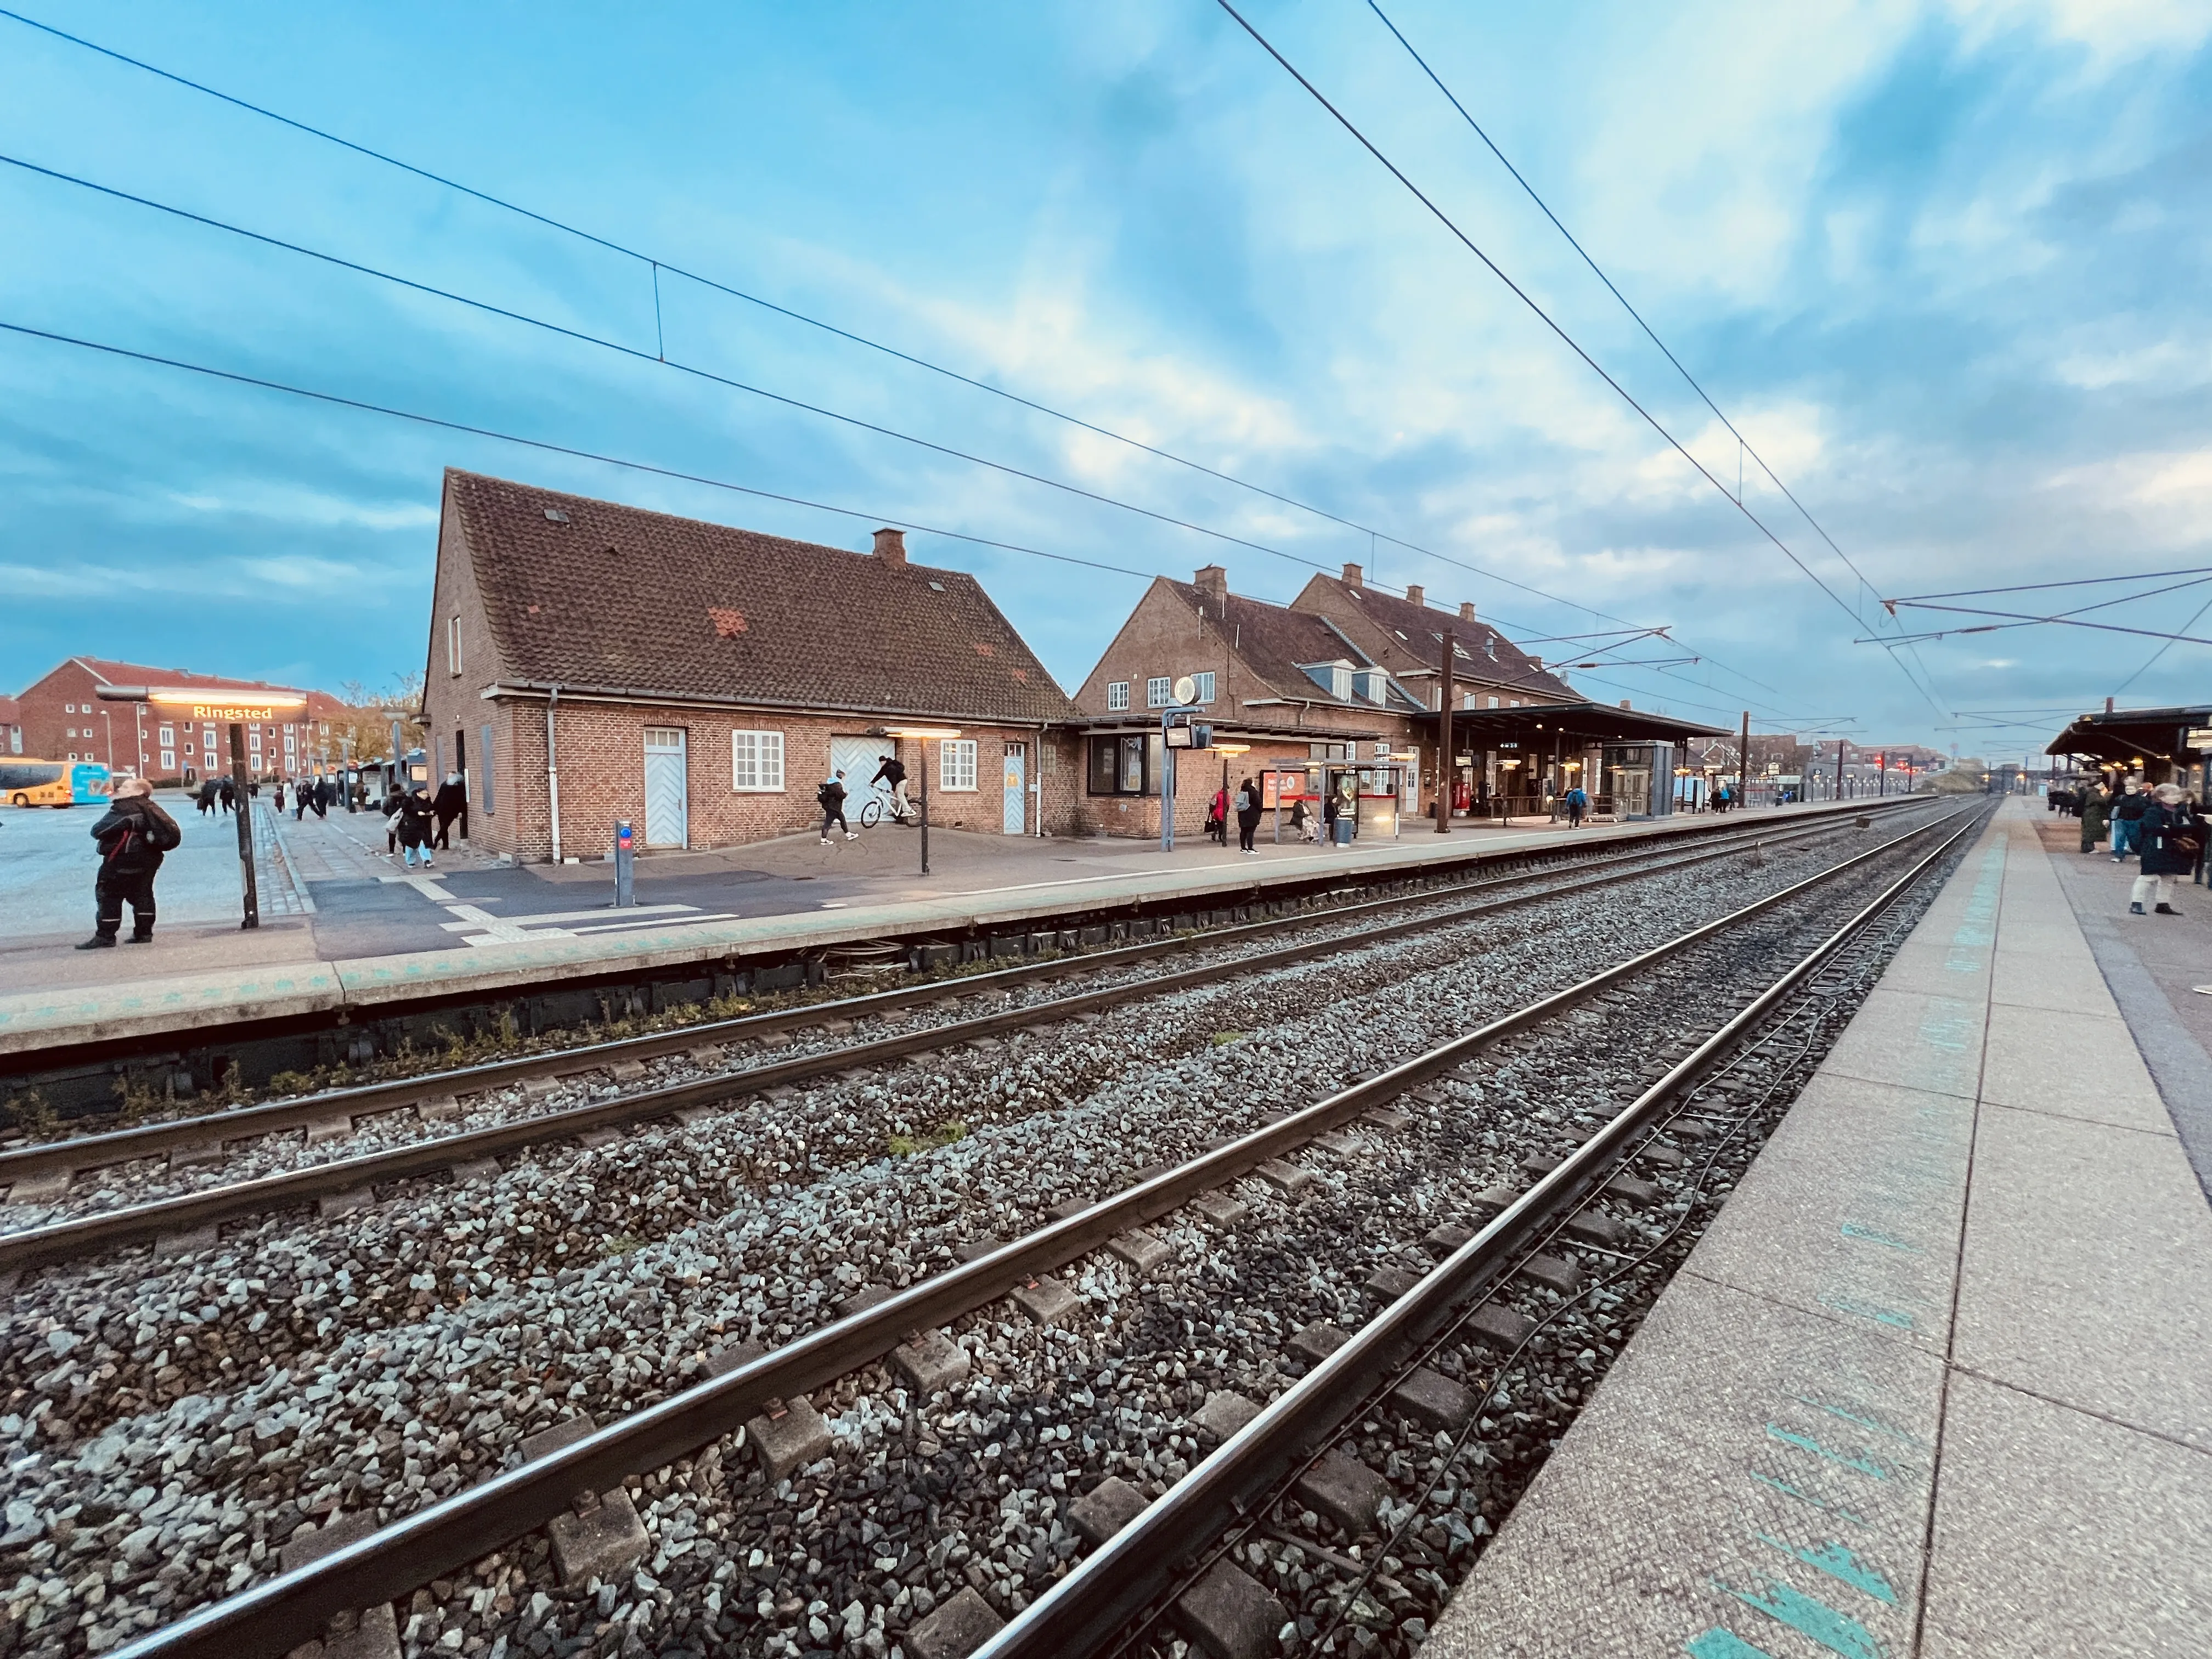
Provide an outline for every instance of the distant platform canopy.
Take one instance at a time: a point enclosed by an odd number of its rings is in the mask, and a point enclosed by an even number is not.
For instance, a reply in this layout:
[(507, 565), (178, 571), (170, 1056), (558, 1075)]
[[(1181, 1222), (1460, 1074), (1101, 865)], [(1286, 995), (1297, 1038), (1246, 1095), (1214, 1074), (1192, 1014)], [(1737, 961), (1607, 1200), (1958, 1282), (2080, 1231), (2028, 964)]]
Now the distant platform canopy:
[[(1532, 703), (1512, 708), (1453, 709), (1451, 718), (1455, 741), (1490, 738), (1525, 740), (1535, 732), (1571, 743), (1588, 744), (1665, 742), (1680, 744), (1692, 738), (1729, 736), (1728, 730), (1647, 711), (1637, 711), (1611, 704), (1584, 701), (1562, 703)], [(1434, 721), (1439, 716), (1431, 710), (1425, 718)]]
[(2078, 717), (2046, 745), (2045, 755), (2085, 757), (2118, 765), (2138, 765), (2150, 760), (2185, 767), (2212, 752), (2212, 704), (2086, 714)]

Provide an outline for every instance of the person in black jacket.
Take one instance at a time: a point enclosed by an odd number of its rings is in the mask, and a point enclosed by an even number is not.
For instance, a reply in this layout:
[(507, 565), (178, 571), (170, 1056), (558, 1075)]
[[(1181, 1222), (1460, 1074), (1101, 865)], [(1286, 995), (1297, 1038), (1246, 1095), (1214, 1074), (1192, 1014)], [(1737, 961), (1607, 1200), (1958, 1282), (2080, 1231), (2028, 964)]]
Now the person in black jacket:
[(1243, 781), (1234, 799), (1234, 808), (1238, 826), (1241, 852), (1257, 856), (1257, 850), (1254, 843), (1255, 836), (1262, 812), (1261, 791), (1250, 778)]
[(903, 823), (911, 811), (905, 793), (906, 769), (895, 754), (883, 756), (878, 769), (868, 786), (872, 790), (878, 785), (887, 785), (890, 797), (892, 817), (896, 821)]
[(450, 774), (441, 785), (432, 802), (436, 819), (436, 830), (433, 847), (443, 848), (450, 848), (450, 830), (454, 821), (463, 816), (466, 809), (465, 788), (459, 773)]
[(831, 844), (830, 829), (833, 823), (842, 830), (848, 841), (858, 838), (846, 820), (844, 809), (847, 794), (843, 769), (836, 769), (817, 790), (817, 799), (823, 814), (820, 835), (821, 844)]
[(155, 921), (154, 882), (166, 851), (180, 844), (181, 832), (174, 820), (151, 799), (151, 785), (143, 778), (128, 778), (117, 785), (109, 811), (91, 830), (102, 859), (95, 883), (96, 926), (94, 936), (76, 948), (82, 950), (114, 947), (119, 932), (124, 905), (127, 900), (133, 914), (132, 943), (150, 942)]
[(2140, 850), (2141, 823), (2152, 800), (2132, 777), (2124, 781), (2122, 793), (2113, 800), (2111, 810), (2112, 856), (2114, 862), (2123, 862), (2130, 853)]
[(397, 836), (406, 866), (413, 867), (419, 854), (421, 865), (425, 868), (433, 867), (432, 844), (434, 834), (434, 808), (423, 786), (417, 784), (402, 799), (399, 805)]
[(2191, 877), (2204, 849), (2207, 830), (2205, 823), (2179, 786), (2165, 782), (2152, 791), (2152, 800), (2140, 821), (2141, 872), (2132, 884), (2130, 914), (2144, 915), (2144, 900), (2154, 899), (2156, 915), (2180, 915), (2171, 903), (2172, 876)]

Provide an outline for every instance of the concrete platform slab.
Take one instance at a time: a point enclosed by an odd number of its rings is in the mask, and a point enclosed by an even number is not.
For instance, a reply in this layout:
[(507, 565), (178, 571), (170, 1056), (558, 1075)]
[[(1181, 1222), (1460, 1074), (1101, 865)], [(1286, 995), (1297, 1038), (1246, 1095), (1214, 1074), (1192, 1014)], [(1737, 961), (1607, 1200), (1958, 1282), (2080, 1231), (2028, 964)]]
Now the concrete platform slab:
[(1919, 1655), (1924, 1659), (2188, 1659), (2212, 1650), (2212, 1458), (1972, 1376), (1954, 1377), (1946, 1414), (1944, 1479), (1936, 1510)]
[(2171, 1135), (2117, 1131), (2101, 1125), (1985, 1106), (1977, 1139), (1970, 1218), (1962, 1259), (1954, 1360), (1962, 1368), (2077, 1408), (2212, 1452), (2212, 1217)]
[[(1697, 1659), (1898, 1659), (2212, 1653), (2212, 1212), (2142, 1055), (2173, 1036), (2164, 1000), (2115, 996), (2080, 973), (2089, 938), (2037, 832), (2033, 806), (2008, 805), (1900, 954), (1906, 970), (1869, 999), (1431, 1632), (1425, 1656), (1691, 1654)], [(2108, 981), (2115, 957), (2100, 939), (2094, 958)]]

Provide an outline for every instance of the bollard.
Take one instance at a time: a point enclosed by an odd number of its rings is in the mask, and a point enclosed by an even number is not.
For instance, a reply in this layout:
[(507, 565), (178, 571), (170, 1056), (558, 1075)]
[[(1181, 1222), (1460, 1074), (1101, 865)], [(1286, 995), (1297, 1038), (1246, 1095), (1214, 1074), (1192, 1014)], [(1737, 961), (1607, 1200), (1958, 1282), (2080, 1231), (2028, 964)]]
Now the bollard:
[(634, 842), (632, 824), (628, 821), (618, 821), (616, 827), (615, 859), (615, 904), (617, 908), (629, 908), (635, 905), (634, 887)]

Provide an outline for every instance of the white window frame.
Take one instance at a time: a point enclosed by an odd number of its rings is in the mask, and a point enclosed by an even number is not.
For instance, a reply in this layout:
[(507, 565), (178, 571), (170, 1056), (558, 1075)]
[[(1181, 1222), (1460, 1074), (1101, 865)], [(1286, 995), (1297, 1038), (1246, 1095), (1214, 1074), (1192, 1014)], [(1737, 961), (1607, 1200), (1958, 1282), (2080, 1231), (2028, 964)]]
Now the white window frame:
[(175, 747), (174, 727), (171, 725), (162, 725), (159, 729), (159, 743), (162, 748), (172, 748)]
[(447, 640), (448, 653), (449, 674), (457, 677), (462, 673), (462, 652), (459, 617), (456, 614), (449, 617)]
[(1203, 671), (1193, 674), (1196, 687), (1195, 702), (1199, 704), (1209, 704), (1215, 700), (1215, 689), (1216, 677), (1213, 671)]
[(1129, 682), (1110, 682), (1107, 687), (1107, 707), (1109, 711), (1125, 711), (1129, 707)]
[(1147, 695), (1147, 708), (1154, 709), (1170, 707), (1172, 693), (1172, 682), (1169, 677), (1149, 677), (1146, 681)]
[(175, 751), (172, 749), (164, 749), (161, 752), (161, 763), (165, 772), (173, 772), (176, 767)]
[(977, 771), (977, 740), (970, 738), (943, 740), (939, 746), (940, 791), (945, 793), (978, 793)]
[(785, 735), (781, 730), (734, 729), (731, 734), (732, 793), (785, 793)]

